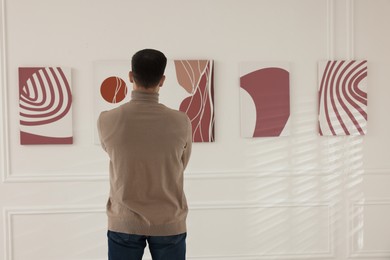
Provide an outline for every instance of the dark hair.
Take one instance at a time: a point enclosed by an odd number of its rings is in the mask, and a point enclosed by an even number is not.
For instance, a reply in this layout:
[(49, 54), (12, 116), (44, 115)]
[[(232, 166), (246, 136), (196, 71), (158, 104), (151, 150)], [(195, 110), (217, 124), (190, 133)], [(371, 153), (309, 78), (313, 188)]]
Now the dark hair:
[(134, 80), (138, 86), (145, 87), (143, 88), (148, 88), (157, 86), (162, 77), (163, 77), (167, 61), (166, 56), (161, 52), (157, 50), (151, 49), (144, 49), (135, 53), (132, 57), (131, 64)]

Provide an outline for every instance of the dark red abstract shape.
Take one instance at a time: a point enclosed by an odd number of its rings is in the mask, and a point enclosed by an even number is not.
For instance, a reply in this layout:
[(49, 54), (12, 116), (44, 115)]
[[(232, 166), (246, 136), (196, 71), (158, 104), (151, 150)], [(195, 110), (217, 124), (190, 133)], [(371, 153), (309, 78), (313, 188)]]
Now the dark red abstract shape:
[(249, 93), (255, 103), (256, 109), (256, 125), (254, 130), (253, 137), (262, 137), (279, 136), (287, 123), (290, 113), (289, 84), (289, 72), (283, 69), (270, 67), (272, 68), (266, 68), (254, 71), (245, 75), (240, 78), (240, 87)]
[(31, 144), (72, 144), (73, 142), (73, 137), (53, 137), (38, 135), (33, 134), (21, 131), (20, 133), (21, 141), (22, 139), (22, 144), (26, 145)]

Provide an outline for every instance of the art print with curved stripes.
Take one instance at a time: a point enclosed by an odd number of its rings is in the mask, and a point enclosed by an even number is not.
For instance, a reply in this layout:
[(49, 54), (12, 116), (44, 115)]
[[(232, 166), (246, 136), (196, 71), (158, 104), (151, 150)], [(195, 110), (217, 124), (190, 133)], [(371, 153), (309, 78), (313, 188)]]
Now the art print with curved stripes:
[(367, 132), (367, 60), (337, 60), (335, 61), (327, 61), (319, 62), (319, 98), (318, 96), (319, 132), (320, 135), (336, 136), (341, 135), (365, 135)]
[(30, 144), (73, 144), (72, 123), (72, 102), (71, 79), (71, 71), (69, 68), (51, 67), (21, 67), (19, 70), (19, 97), (20, 119), (20, 136), (21, 144), (25, 145)]
[(240, 104), (241, 126), (241, 137), (273, 137), (289, 135), (290, 101), (289, 67), (288, 63), (273, 63), (251, 62), (242, 62), (240, 65)]

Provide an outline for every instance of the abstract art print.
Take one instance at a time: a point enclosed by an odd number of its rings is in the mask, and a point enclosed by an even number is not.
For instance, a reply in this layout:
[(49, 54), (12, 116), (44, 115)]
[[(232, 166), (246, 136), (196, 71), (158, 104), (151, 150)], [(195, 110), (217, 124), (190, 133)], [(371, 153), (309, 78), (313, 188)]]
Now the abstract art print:
[(214, 96), (213, 73), (214, 69), (212, 60), (170, 60), (167, 65), (166, 72), (166, 80), (160, 92), (160, 99), (163, 104), (186, 113), (190, 120), (192, 125), (193, 142), (214, 142), (215, 138), (214, 133)]
[(20, 121), (20, 141), (22, 145), (35, 144), (73, 144), (72, 121), (72, 101), (71, 78), (71, 69), (58, 67), (19, 67), (19, 99)]
[(318, 104), (319, 126), (319, 134), (325, 136), (365, 135), (367, 132), (367, 60), (334, 60), (332, 61), (321, 61), (318, 66), (319, 74), (318, 82), (319, 90)]
[(241, 125), (241, 137), (273, 137), (289, 135), (290, 101), (289, 63), (273, 63), (251, 62), (242, 62), (240, 65), (240, 103)]
[[(168, 60), (165, 72), (166, 79), (159, 93), (159, 98), (161, 103), (171, 108), (185, 112), (191, 121), (193, 133), (193, 142), (214, 142), (214, 112), (213, 60)], [(109, 110), (119, 106), (129, 101), (132, 85), (128, 79), (128, 75), (131, 66), (130, 61), (99, 61), (94, 63), (95, 93), (95, 121), (102, 111)], [(99, 143), (98, 133), (95, 129), (95, 143)]]

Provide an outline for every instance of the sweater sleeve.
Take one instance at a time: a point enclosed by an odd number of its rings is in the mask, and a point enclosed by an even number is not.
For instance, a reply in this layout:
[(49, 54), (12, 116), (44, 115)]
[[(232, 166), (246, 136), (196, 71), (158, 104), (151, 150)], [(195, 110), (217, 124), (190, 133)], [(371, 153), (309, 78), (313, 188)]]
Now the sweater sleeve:
[(191, 123), (188, 117), (186, 115), (187, 123), (187, 139), (186, 143), (182, 157), (182, 161), (184, 169), (185, 169), (189, 161), (191, 155), (192, 147), (192, 128)]

